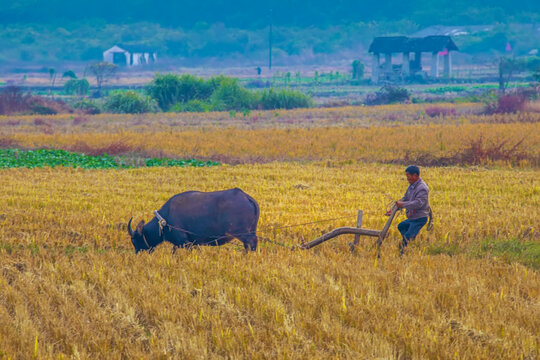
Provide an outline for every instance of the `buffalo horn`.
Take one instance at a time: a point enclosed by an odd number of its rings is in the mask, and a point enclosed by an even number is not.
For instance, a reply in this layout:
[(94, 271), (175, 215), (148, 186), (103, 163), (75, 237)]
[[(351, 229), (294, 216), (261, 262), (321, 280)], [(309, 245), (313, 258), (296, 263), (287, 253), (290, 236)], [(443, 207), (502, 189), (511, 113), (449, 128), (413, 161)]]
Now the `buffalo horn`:
[(133, 236), (133, 231), (131, 227), (131, 223), (133, 218), (130, 218), (129, 223), (128, 221), (127, 229), (130, 236)]

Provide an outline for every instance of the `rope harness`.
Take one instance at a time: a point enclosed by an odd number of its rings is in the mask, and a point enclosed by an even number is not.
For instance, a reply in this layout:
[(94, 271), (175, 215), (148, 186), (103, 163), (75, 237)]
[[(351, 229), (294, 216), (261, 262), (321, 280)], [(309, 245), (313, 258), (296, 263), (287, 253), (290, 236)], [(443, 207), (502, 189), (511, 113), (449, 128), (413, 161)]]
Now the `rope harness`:
[[(214, 243), (218, 245), (219, 240), (224, 238), (233, 237), (237, 237), (245, 235), (254, 235), (260, 239), (273, 244), (284, 247), (289, 248), (290, 246), (272, 239), (259, 235), (258, 235), (261, 231), (235, 234), (231, 234), (219, 236), (213, 236), (211, 240), (206, 242), (197, 244), (198, 245), (208, 245)], [(159, 236), (162, 240), (164, 230), (165, 228), (172, 229), (195, 236), (202, 237), (202, 235), (192, 232), (186, 229), (168, 224), (166, 220), (161, 215), (157, 210), (154, 210), (154, 214), (158, 220)], [(268, 227), (263, 230), (271, 230), (273, 231), (288, 228), (290, 228), (326, 222), (351, 218), (352, 215), (340, 217), (298, 224), (288, 225), (276, 227)], [(426, 229), (430, 232), (433, 228), (433, 213), (431, 207), (429, 209), (429, 221)], [(189, 249), (195, 245), (195, 241), (187, 243)], [(145, 243), (148, 248), (150, 247), (143, 232), (143, 238)], [(395, 204), (395, 200), (391, 204), (393, 208)], [(299, 245), (299, 244), (293, 246), (293, 248)], [(399, 212), (403, 211), (400, 208)]]
[(155, 210), (154, 213), (157, 219), (158, 219), (159, 233), (160, 238), (162, 237), (163, 233), (163, 228), (168, 225), (167, 224), (166, 220), (161, 216), (157, 210)]
[(144, 231), (142, 231), (142, 237), (144, 241), (144, 242), (148, 249), (150, 249), (151, 248), (148, 242), (144, 233)]
[[(290, 246), (272, 239), (259, 235), (261, 231), (233, 234), (218, 236), (212, 236), (212, 240), (202, 243), (196, 245), (208, 245), (214, 242), (217, 244), (220, 239), (231, 237), (237, 237), (245, 235), (256, 235), (260, 239), (273, 244), (284, 247), (289, 248)], [(173, 229), (195, 236), (201, 237), (202, 235), (192, 232), (186, 229), (168, 224), (166, 220), (161, 215), (157, 210), (154, 210), (154, 214), (158, 220), (159, 234), (160, 238), (162, 238), (164, 228)], [(351, 218), (352, 214), (348, 216), (340, 217), (305, 223), (275, 227), (271, 227), (263, 228), (263, 230), (271, 230), (273, 231), (282, 229), (314, 224), (331, 221)], [(194, 246), (196, 242), (187, 243), (188, 247)], [(147, 246), (150, 247), (145, 239), (143, 233), (143, 237)]]

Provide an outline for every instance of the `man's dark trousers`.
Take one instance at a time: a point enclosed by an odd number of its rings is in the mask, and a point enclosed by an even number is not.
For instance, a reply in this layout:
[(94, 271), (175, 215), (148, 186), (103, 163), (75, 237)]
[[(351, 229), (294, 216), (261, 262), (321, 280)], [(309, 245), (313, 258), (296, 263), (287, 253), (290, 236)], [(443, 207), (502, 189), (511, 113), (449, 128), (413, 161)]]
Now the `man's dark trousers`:
[(409, 241), (415, 238), (423, 226), (427, 223), (428, 219), (427, 217), (424, 217), (416, 219), (407, 219), (402, 222), (398, 224), (398, 228), (403, 238), (402, 244), (400, 249), (400, 253), (403, 254), (404, 249), (407, 245)]

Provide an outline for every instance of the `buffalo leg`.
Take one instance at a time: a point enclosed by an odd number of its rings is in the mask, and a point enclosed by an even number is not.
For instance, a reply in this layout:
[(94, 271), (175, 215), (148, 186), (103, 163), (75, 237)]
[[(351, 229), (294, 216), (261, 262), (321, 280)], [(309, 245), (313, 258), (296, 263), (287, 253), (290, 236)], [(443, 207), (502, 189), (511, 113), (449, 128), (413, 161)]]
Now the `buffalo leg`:
[(183, 232), (175, 230), (172, 230), (168, 235), (166, 240), (173, 244), (173, 253), (176, 253), (177, 249), (181, 247), (182, 248), (186, 246), (184, 245), (188, 242), (188, 238), (187, 235)]
[(258, 237), (254, 234), (250, 234), (248, 235), (243, 235), (238, 237), (238, 238), (244, 245), (245, 251), (247, 252), (251, 250), (252, 251), (256, 251), (257, 247)]

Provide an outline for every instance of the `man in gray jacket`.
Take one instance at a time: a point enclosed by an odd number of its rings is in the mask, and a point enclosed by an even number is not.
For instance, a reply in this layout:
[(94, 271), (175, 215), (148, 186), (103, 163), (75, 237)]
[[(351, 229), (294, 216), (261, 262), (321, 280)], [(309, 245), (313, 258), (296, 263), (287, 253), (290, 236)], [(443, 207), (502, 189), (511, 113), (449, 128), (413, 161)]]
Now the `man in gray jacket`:
[(403, 239), (400, 248), (400, 254), (402, 255), (407, 244), (416, 237), (420, 230), (427, 222), (430, 215), (429, 196), (429, 188), (423, 180), (419, 177), (420, 173), (418, 166), (412, 165), (405, 169), (407, 179), (410, 184), (403, 198), (396, 202), (397, 208), (405, 208), (407, 219), (397, 225)]

